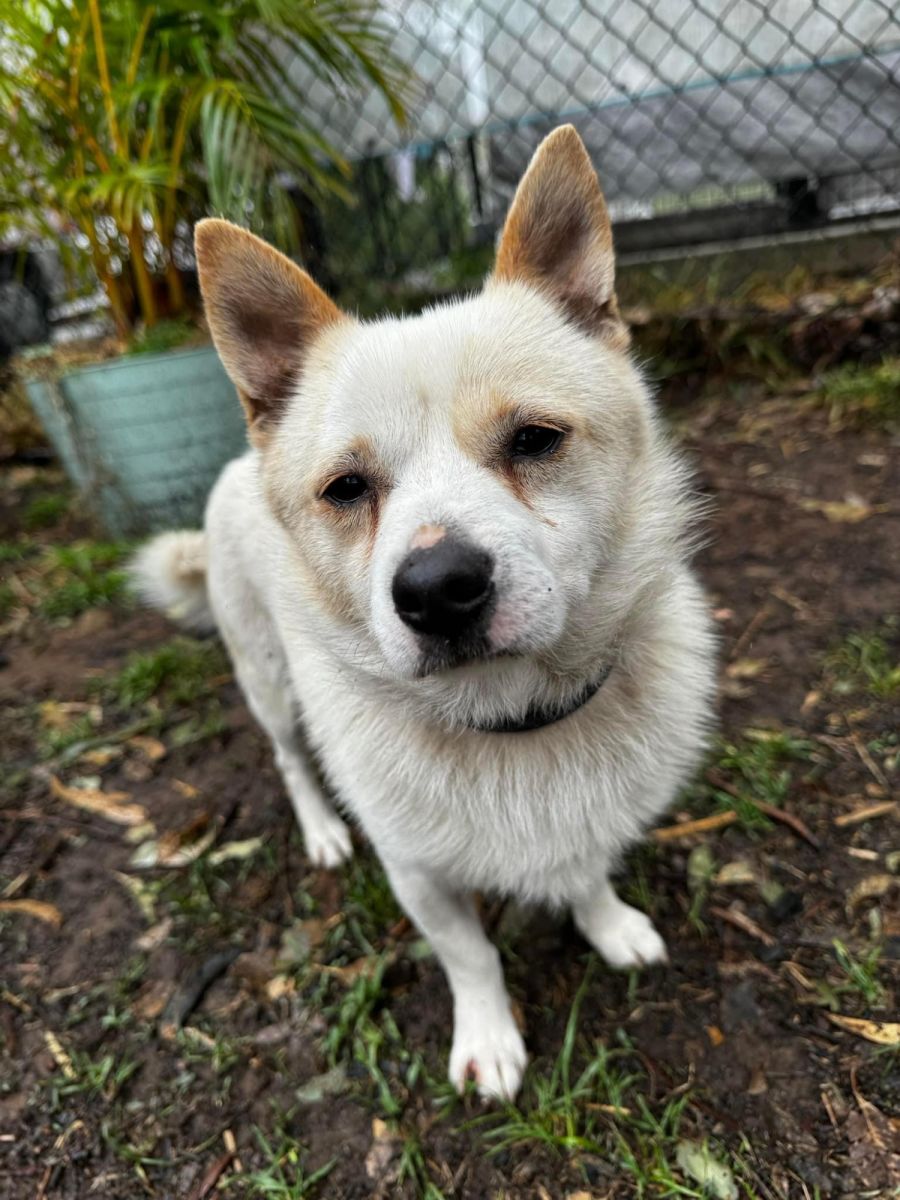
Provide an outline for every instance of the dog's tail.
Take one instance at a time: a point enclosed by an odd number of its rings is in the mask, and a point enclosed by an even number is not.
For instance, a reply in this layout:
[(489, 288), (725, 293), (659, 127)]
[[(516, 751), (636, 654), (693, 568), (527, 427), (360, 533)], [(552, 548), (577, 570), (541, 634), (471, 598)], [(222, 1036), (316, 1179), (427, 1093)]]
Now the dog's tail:
[(200, 632), (211, 632), (216, 627), (207, 592), (207, 563), (205, 534), (201, 531), (184, 530), (163, 533), (151, 539), (136, 553), (130, 565), (130, 575), (136, 591), (144, 602), (163, 611), (175, 622), (185, 628)]

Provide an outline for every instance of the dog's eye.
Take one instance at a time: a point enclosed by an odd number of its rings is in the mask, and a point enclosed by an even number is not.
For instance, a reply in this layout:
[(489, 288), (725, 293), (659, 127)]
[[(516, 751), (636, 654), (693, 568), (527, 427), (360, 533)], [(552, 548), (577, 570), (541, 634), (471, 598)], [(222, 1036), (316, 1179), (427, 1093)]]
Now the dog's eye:
[(369, 490), (369, 485), (366, 479), (356, 474), (350, 474), (334, 479), (323, 492), (323, 497), (336, 506), (346, 506), (354, 503), (363, 497)]
[(535, 425), (526, 425), (517, 430), (510, 445), (509, 453), (514, 458), (542, 458), (553, 454), (562, 442), (563, 432), (554, 428)]

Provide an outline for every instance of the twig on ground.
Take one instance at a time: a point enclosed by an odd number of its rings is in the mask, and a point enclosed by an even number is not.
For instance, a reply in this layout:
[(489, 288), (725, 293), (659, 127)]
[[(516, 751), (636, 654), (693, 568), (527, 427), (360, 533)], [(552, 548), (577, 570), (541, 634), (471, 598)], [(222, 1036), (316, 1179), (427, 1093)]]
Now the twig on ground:
[(223, 1154), (210, 1165), (196, 1186), (189, 1195), (188, 1200), (204, 1200), (216, 1186), (221, 1176), (232, 1160), (234, 1155), (230, 1149)]
[(801, 819), (785, 810), (761, 801), (756, 801), (757, 807), (766, 815), (790, 828), (814, 848), (819, 851), (821, 844)]
[(667, 842), (716, 830), (732, 824), (738, 820), (738, 814), (730, 809), (704, 818), (655, 829), (651, 833), (651, 837), (658, 842)]
[(887, 800), (865, 805), (847, 813), (841, 814), (834, 818), (834, 825), (841, 827), (847, 827), (862, 823), (866, 821), (888, 815), (896, 811), (898, 806), (897, 801)]
[(760, 607), (733, 645), (728, 657), (730, 663), (739, 657), (742, 652), (772, 613), (772, 607), (767, 599)]
[(763, 929), (751, 918), (740, 910), (733, 907), (726, 909), (716, 906), (710, 906), (710, 912), (716, 916), (746, 933), (768, 947), (776, 946), (776, 940), (773, 936)]

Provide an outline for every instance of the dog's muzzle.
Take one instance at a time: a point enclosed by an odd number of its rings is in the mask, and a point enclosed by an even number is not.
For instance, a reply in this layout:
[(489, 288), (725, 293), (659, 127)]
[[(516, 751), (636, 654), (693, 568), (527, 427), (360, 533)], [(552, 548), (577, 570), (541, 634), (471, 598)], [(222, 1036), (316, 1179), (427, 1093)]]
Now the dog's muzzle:
[(441, 649), (446, 660), (459, 660), (464, 647), (467, 651), (483, 642), (494, 604), (493, 561), (490, 555), (465, 541), (452, 537), (444, 537), (431, 547), (413, 549), (399, 565), (392, 581), (392, 597), (397, 614), (406, 625), (420, 636), (423, 643), (432, 650)]

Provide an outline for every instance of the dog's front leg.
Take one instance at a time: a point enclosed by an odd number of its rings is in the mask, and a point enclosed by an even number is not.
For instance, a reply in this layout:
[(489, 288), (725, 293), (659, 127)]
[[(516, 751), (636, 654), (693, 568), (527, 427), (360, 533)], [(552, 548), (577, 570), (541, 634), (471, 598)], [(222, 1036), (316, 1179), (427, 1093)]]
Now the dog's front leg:
[(622, 901), (605, 874), (594, 887), (573, 903), (572, 908), (575, 923), (583, 935), (613, 968), (629, 969), (668, 961), (665, 943), (646, 914)]
[(468, 1078), (476, 1080), (481, 1096), (512, 1099), (519, 1089), (527, 1057), (523, 1040), (514, 1019), (504, 981), (498, 952), (486, 936), (471, 896), (460, 895), (423, 869), (388, 865), (388, 873), (398, 901), (431, 944), (447, 976), (454, 1002), (454, 1031), (449, 1070), (451, 1081), (461, 1092)]

